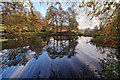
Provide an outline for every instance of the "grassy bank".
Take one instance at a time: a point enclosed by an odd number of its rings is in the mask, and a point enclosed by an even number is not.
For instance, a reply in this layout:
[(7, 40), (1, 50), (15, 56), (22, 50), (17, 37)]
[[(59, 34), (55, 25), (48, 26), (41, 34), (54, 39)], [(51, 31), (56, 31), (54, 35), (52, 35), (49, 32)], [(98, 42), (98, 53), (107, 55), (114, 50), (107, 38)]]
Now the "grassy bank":
[[(80, 33), (70, 32), (59, 32), (55, 33), (49, 32), (37, 32), (31, 31), (33, 32), (21, 32), (21, 36), (19, 36), (19, 34), (17, 32), (12, 34), (10, 33), (4, 33), (4, 35), (1, 36), (1, 38), (0, 42), (3, 42), (9, 40), (7, 39), (12, 39), (20, 37), (24, 37), (37, 36), (71, 36), (82, 35)], [(3, 34), (3, 33), (2, 33), (2, 34)]]
[(38, 35), (42, 35), (49, 36), (70, 36), (81, 35), (81, 34), (73, 32), (69, 32), (65, 31), (67, 32), (58, 32), (54, 33), (48, 32), (38, 32), (37, 36)]
[[(117, 48), (117, 41), (116, 38), (111, 40), (107, 40), (107, 37), (106, 36), (96, 36), (96, 37), (93, 37), (93, 39), (91, 40), (92, 43), (97, 45), (100, 45), (100, 46), (105, 46), (105, 47), (113, 47), (113, 48)], [(107, 41), (106, 41), (107, 40)]]
[(0, 42), (4, 42), (8, 40), (9, 39), (0, 39)]

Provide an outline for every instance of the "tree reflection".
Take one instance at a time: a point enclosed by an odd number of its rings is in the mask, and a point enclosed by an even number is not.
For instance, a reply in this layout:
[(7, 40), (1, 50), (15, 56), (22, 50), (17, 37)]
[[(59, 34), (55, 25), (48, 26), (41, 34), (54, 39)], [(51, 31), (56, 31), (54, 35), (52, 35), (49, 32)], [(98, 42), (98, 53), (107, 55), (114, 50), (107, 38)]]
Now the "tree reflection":
[(6, 49), (1, 51), (3, 55), (2, 56), (2, 68), (4, 69), (11, 66), (23, 65), (25, 66), (29, 60), (31, 60), (33, 58), (38, 59), (39, 55), (41, 55), (43, 47), (47, 45), (47, 41), (49, 41), (49, 38), (46, 38), (46, 40), (43, 40), (43, 38), (37, 36), (35, 37), (20, 37), (12, 40), (6, 41), (8, 42), (3, 43), (3, 50), (4, 48)]
[(46, 51), (48, 52), (48, 56), (53, 59), (56, 59), (57, 57), (62, 58), (63, 56), (67, 56), (69, 59), (71, 56), (75, 56), (73, 55), (77, 52), (75, 52), (75, 48), (78, 43), (76, 40), (77, 40), (77, 37), (73, 36), (75, 37), (71, 36), (57, 36), (53, 37), (53, 39), (51, 39), (47, 46)]
[(41, 55), (45, 52), (47, 52), (49, 57), (52, 59), (54, 59), (58, 57), (61, 58), (64, 56), (67, 56), (69, 58), (75, 54), (76, 52), (75, 53), (75, 48), (78, 42), (76, 41), (77, 39), (77, 35), (76, 37), (74, 36), (63, 36), (47, 37), (39, 37), (35, 36), (37, 37), (24, 38), (22, 37), (17, 39), (11, 40), (10, 40), (7, 42), (3, 44), (3, 49), (6, 48), (8, 49), (6, 49), (1, 51), (3, 55), (2, 56), (2, 68), (4, 69), (8, 67), (20, 65), (24, 65), (25, 66), (29, 60), (31, 60), (33, 58), (38, 59), (39, 55)]
[(119, 56), (118, 58), (119, 54), (118, 56), (119, 52), (118, 54), (119, 48), (118, 50), (113, 48), (100, 46), (96, 46), (97, 51), (98, 51), (103, 54), (106, 54), (107, 56), (107, 58), (100, 58), (102, 59), (99, 58), (101, 66), (103, 67), (102, 72), (101, 70), (97, 70), (97, 71), (101, 77), (104, 77), (102, 78), (110, 80), (117, 79), (118, 79), (119, 75), (119, 67), (120, 69), (119, 64)]

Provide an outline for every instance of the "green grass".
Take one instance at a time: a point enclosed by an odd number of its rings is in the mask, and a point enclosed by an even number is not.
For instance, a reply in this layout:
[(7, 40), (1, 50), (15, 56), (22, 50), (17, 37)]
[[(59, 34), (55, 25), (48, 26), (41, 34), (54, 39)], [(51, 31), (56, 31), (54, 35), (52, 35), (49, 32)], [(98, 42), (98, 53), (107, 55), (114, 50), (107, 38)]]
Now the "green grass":
[(0, 42), (3, 42), (9, 40), (7, 39), (0, 39)]

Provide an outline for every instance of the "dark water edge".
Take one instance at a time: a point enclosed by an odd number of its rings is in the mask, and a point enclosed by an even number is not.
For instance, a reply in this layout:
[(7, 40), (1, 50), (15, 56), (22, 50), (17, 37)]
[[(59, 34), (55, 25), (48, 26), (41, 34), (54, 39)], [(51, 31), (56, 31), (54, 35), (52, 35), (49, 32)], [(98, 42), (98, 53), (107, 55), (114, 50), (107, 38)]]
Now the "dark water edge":
[[(116, 61), (118, 61), (117, 56), (116, 58), (117, 51), (116, 49), (107, 47), (96, 46), (88, 42), (93, 38), (91, 37), (86, 37), (80, 36), (82, 37), (76, 36), (55, 36), (51, 37), (39, 36), (35, 36), (33, 37), (22, 37), (18, 39), (18, 38), (12, 40), (8, 40), (7, 42), (2, 43), (2, 51), (0, 51), (1, 54), (0, 55), (2, 59), (2, 78), (18, 78), (16, 79), (23, 78), (28, 78), (32, 79), (41, 78), (48, 78), (52, 79), (63, 78), (70, 78), (83, 79), (104, 78), (106, 77), (102, 75), (104, 74), (99, 72), (104, 70), (104, 65), (101, 64), (101, 61), (104, 60), (108, 60), (110, 61), (114, 59)], [(118, 74), (113, 75), (113, 78), (115, 78), (119, 75)], [(108, 76), (110, 72), (108, 72)]]

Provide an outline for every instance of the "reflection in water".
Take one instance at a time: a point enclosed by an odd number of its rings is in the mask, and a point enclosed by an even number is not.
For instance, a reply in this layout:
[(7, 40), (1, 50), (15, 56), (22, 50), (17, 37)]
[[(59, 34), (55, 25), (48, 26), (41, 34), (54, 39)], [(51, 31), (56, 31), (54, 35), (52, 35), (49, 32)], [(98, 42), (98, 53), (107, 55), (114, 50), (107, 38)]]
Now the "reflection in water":
[(119, 56), (118, 52), (119, 48), (118, 50), (116, 49), (112, 49), (114, 48), (100, 46), (96, 45), (96, 47), (97, 51), (101, 52), (103, 54), (107, 55), (107, 58), (103, 58), (101, 59), (99, 58), (101, 66), (102, 66), (102, 70), (101, 71), (97, 69), (96, 71), (100, 74), (101, 77), (105, 79), (112, 80), (117, 79), (115, 78), (120, 79), (118, 78), (119, 76), (119, 71), (120, 67), (119, 64), (120, 66), (119, 60)]
[(72, 37), (67, 37), (63, 36), (65, 37), (61, 36), (56, 36), (58, 37), (54, 37), (52, 40), (51, 38), (47, 46), (47, 48), (48, 56), (53, 59), (55, 59), (57, 57), (61, 58), (65, 55), (69, 58), (75, 54), (75, 48), (78, 42), (75, 40), (78, 38), (74, 37), (74, 39), (72, 35)]
[[(29, 60), (33, 58), (38, 59), (39, 55), (43, 54), (42, 53), (42, 51), (47, 52), (48, 52), (48, 56), (53, 59), (55, 59), (57, 57), (62, 58), (64, 55), (68, 57), (69, 59), (73, 54), (74, 56), (75, 51), (75, 47), (77, 44), (76, 38), (73, 39), (72, 37), (61, 36), (57, 36), (57, 37), (52, 38), (49, 40), (44, 40), (44, 37), (43, 39), (39, 37), (33, 37), (28, 40), (27, 38), (27, 40), (23, 39), (25, 41), (21, 41), (23, 40), (22, 39), (18, 40), (18, 44), (19, 44), (21, 45), (20, 46), (24, 46), (26, 47), (23, 47), (16, 48), (5, 50), (4, 50), (1, 52), (5, 55), (2, 56), (3, 62), (2, 64), (4, 65), (2, 65), (4, 70), (5, 66), (6, 68), (11, 66), (13, 65), (15, 66), (19, 64), (20, 65), (25, 65)], [(5, 44), (9, 48), (13, 48), (10, 46), (12, 46), (15, 44), (11, 45), (11, 43), (9, 46), (9, 43), (13, 42), (11, 41), (9, 42), (9, 40), (7, 44), (6, 44)], [(28, 45), (30, 46), (26, 46), (24, 45)], [(16, 45), (17, 44), (16, 42), (15, 40)], [(3, 46), (4, 49), (4, 43)], [(25, 44), (23, 43), (24, 42), (25, 42)], [(13, 46), (15, 47), (16, 47), (16, 46)], [(19, 42), (20, 40), (20, 43)], [(18, 47), (18, 45), (17, 46), (17, 47)]]
[[(90, 37), (86, 37), (68, 36), (58, 36), (48, 37), (36, 36), (34, 37), (26, 37), (24, 38), (22, 37), (18, 39), (10, 40), (4, 43), (3, 44), (3, 49), (0, 53), (2, 53), (2, 63), (3, 75), (2, 73), (3, 78), (96, 78), (100, 77), (99, 72), (96, 72), (97, 69), (102, 70), (102, 67), (99, 60), (106, 58), (104, 59), (116, 58), (116, 50), (111, 48), (104, 48), (95, 46), (89, 43), (87, 42), (89, 42), (91, 38)], [(110, 57), (107, 55), (111, 55), (115, 57)]]

